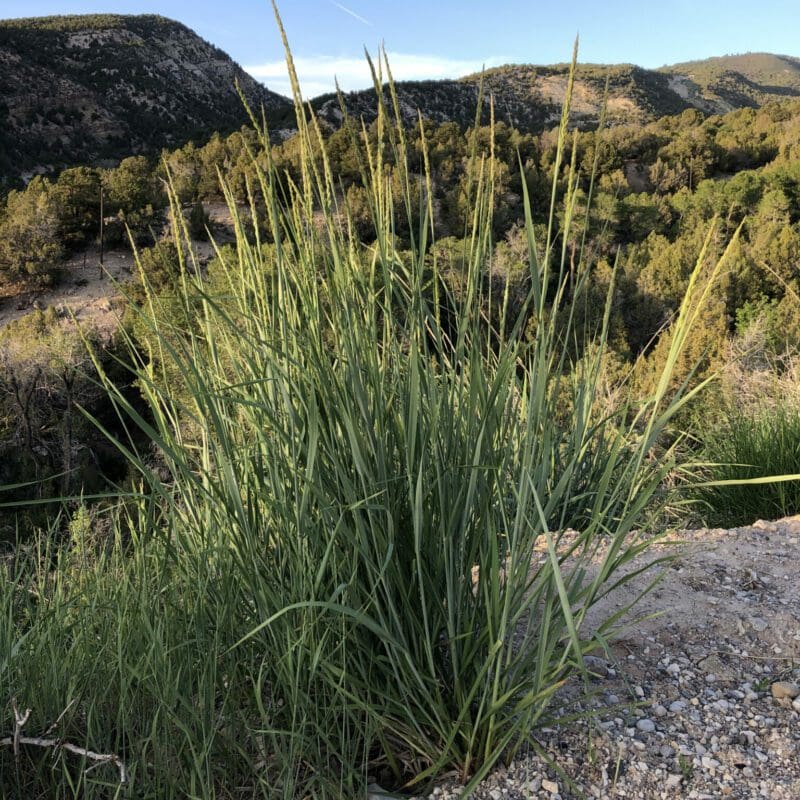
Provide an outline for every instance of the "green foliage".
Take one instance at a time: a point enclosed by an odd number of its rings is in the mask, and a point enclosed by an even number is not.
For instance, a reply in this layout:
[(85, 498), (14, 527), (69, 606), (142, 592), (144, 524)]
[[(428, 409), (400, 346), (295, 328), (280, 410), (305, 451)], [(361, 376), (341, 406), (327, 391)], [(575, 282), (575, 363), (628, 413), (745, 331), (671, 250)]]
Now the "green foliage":
[(58, 207), (50, 182), (38, 177), (32, 180), (25, 191), (13, 191), (9, 193), (3, 215), (0, 219), (0, 270), (8, 277), (27, 277), (46, 282), (50, 279), (64, 252), (59, 233)]
[[(724, 421), (705, 438), (704, 455), (712, 465), (709, 469), (709, 478), (713, 481), (731, 481), (734, 485), (716, 485), (705, 488), (699, 494), (706, 507), (706, 515), (712, 524), (727, 527), (752, 524), (756, 519), (774, 519), (800, 513), (800, 464), (800, 411), (796, 408), (779, 401), (779, 405), (745, 410), (730, 409)], [(737, 484), (736, 482), (772, 476), (795, 476), (794, 480)]]
[[(6, 487), (2, 494), (2, 502), (10, 505), (87, 490), (94, 491), (102, 484), (101, 463), (110, 477), (114, 471), (104, 457), (104, 439), (79, 411), (79, 406), (91, 409), (94, 414), (100, 414), (105, 396), (91, 375), (91, 360), (88, 348), (98, 346), (93, 335), (86, 339), (51, 308), (46, 312), (36, 312), (3, 328), (0, 335), (0, 486)], [(4, 520), (9, 512), (5, 509), (2, 513)], [(105, 362), (107, 355), (99, 355)]]
[(75, 248), (93, 241), (99, 229), (101, 181), (102, 177), (99, 170), (85, 167), (77, 167), (62, 171), (54, 185), (53, 190), (59, 224), (59, 238), (66, 248)]
[(104, 178), (104, 182), (108, 195), (107, 199), (109, 212), (126, 215), (158, 204), (159, 194), (150, 162), (143, 156), (133, 156), (125, 159), (116, 168), (109, 171)]
[(146, 284), (149, 289), (158, 292), (162, 292), (166, 290), (175, 290), (179, 279), (180, 271), (180, 263), (178, 249), (175, 243), (169, 240), (161, 240), (151, 247), (141, 250), (138, 254), (138, 284), (142, 287)]
[[(162, 167), (165, 173), (164, 178), (170, 182), (177, 197), (182, 204), (189, 203), (198, 198), (202, 171), (201, 154), (191, 141), (183, 147), (172, 151), (166, 151), (162, 153)], [(210, 144), (206, 146), (211, 150)]]
[[(764, 348), (768, 357), (775, 358), (796, 350), (800, 343), (796, 338), (791, 338), (791, 332), (798, 330), (796, 322), (792, 323), (781, 312), (785, 309), (777, 299), (763, 295), (758, 299), (746, 302), (736, 310), (736, 332), (739, 337), (746, 337), (752, 330), (759, 330), (764, 338)], [(798, 306), (792, 297), (791, 305)]]
[[(755, 411), (694, 398), (736, 346), (758, 334), (750, 362), (787, 363), (800, 343), (797, 264), (800, 253), (800, 129), (796, 102), (708, 118), (678, 102), (671, 117), (602, 131), (530, 133), (490, 118), (488, 101), (475, 124), (476, 81), (385, 87), (359, 124), (348, 118), (333, 132), (299, 112), (299, 134), (277, 144), (253, 127), (163, 153), (160, 166), (138, 155), (107, 171), (81, 167), (10, 193), (0, 217), (0, 261), (8, 276), (45, 275), (67, 250), (90, 242), (98, 232), (101, 184), (107, 217), (117, 215), (148, 248), (141, 250), (123, 332), (129, 351), (115, 359), (93, 352), (106, 392), (99, 396), (82, 340), (51, 311), (5, 329), (0, 346), (0, 482), (38, 481), (9, 491), (9, 503), (94, 489), (104, 473), (121, 482), (120, 455), (130, 473), (111, 510), (81, 504), (34, 547), (21, 548), (0, 594), (0, 696), (20, 697), (43, 730), (60, 717), (59, 735), (126, 758), (135, 793), (156, 797), (218, 797), (237, 785), (249, 796), (358, 796), (368, 775), (416, 792), (441, 773), (454, 771), (471, 785), (551, 718), (557, 687), (582, 669), (583, 654), (604, 644), (617, 619), (585, 632), (580, 625), (592, 604), (649, 543), (643, 522), (660, 509), (685, 424), (703, 435), (710, 482), (698, 490), (717, 521), (796, 511), (796, 482), (734, 487), (716, 480), (797, 472), (800, 418), (786, 403)], [(18, 796), (107, 796), (114, 771), (27, 752), (12, 789)], [(633, 96), (643, 121), (670, 102), (666, 77), (628, 67), (579, 69), (581, 86), (598, 94), (609, 76), (612, 98)], [(184, 237), (200, 238), (207, 224), (203, 201), (226, 200), (235, 236), (202, 271)], [(541, 83), (568, 86), (568, 68), (492, 70), (485, 78), (497, 97), (533, 69)], [(510, 122), (540, 130), (546, 105), (533, 105), (527, 88), (501, 109), (529, 109)], [(171, 22), (101, 18), (90, 25), (154, 33)], [(391, 119), (424, 99), (450, 122)], [(110, 469), (88, 420), (121, 436)], [(587, 560), (609, 543), (598, 581), (585, 581)], [(32, 37), (68, 33), (77, 22), (49, 20)], [(175, 228), (167, 239), (158, 232), (168, 198)], [(48, 124), (65, 125), (70, 109), (46, 113)], [(362, 96), (352, 95), (344, 107), (361, 111)]]
[(193, 204), (189, 213), (188, 224), (188, 230), (191, 238), (198, 241), (207, 241), (209, 237), (208, 232), (208, 227), (210, 224), (210, 219), (206, 212), (201, 202), (198, 201)]

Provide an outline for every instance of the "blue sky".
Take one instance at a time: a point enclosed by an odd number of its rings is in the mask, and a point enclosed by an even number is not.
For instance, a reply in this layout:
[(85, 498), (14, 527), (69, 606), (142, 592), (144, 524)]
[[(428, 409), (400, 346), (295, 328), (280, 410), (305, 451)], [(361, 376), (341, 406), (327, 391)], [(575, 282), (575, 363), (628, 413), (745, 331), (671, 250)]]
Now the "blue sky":
[[(456, 77), (488, 66), (506, 63), (550, 63), (568, 60), (575, 34), (581, 33), (581, 60), (601, 63), (630, 62), (649, 67), (728, 53), (764, 51), (800, 56), (800, 0), (586, 0), (563, 2), (545, 0), (282, 0), (279, 4), (306, 95), (312, 96), (332, 88), (335, 73), (345, 89), (363, 88), (369, 81), (362, 53), (365, 46), (374, 52), (384, 41), (397, 79)], [(268, 0), (0, 0), (0, 17), (99, 12), (128, 13), (157, 13), (179, 20), (221, 48), (274, 90), (288, 94), (281, 45)]]

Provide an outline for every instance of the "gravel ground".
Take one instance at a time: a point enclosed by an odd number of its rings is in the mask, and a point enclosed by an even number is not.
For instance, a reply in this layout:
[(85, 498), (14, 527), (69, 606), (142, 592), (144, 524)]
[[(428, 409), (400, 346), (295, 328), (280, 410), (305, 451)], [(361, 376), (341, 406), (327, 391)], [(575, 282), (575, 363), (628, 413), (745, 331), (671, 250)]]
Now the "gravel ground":
[[(800, 517), (731, 530), (700, 530), (680, 533), (659, 546), (670, 547), (680, 540), (681, 554), (659, 585), (638, 608), (638, 614), (664, 613), (633, 627), (613, 645), (612, 658), (587, 657), (596, 693), (589, 703), (597, 712), (592, 732), (587, 723), (571, 723), (540, 730), (536, 737), (547, 759), (531, 752), (496, 770), (473, 795), (481, 800), (515, 800), (523, 798), (666, 798), (768, 798), (772, 800), (800, 800)], [(442, 783), (427, 797), (445, 800), (461, 795), (460, 786)], [(625, 591), (631, 595), (649, 579), (647, 573)], [(598, 608), (596, 620), (614, 608)], [(574, 695), (578, 687), (566, 687)]]

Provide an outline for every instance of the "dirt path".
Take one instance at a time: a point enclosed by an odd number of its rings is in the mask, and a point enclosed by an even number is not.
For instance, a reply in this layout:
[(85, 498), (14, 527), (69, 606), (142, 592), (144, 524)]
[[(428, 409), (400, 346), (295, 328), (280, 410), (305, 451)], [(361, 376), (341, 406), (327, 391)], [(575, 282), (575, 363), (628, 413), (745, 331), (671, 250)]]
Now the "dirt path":
[(116, 326), (117, 314), (114, 301), (119, 295), (115, 283), (124, 283), (133, 275), (134, 261), (131, 251), (117, 250), (105, 253), (103, 269), (100, 265), (98, 248), (91, 248), (84, 253), (79, 254), (63, 264), (61, 278), (58, 284), (52, 288), (27, 290), (13, 296), (0, 299), (0, 329), (30, 313), (35, 309), (44, 310), (52, 306), (63, 312), (71, 311), (80, 321), (110, 332)]

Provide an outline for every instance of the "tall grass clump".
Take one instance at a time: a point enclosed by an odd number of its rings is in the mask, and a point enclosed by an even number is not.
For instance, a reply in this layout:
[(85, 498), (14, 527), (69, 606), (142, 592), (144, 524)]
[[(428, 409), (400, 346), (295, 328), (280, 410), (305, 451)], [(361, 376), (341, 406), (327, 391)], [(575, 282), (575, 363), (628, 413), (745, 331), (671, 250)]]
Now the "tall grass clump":
[[(415, 789), (452, 770), (471, 788), (502, 758), (510, 757), (557, 708), (556, 693), (570, 676), (583, 671), (583, 655), (605, 645), (623, 610), (592, 630), (583, 625), (588, 609), (626, 579), (624, 570), (652, 541), (640, 525), (674, 459), (661, 435), (695, 390), (672, 389), (671, 373), (710, 286), (695, 278), (671, 335), (671, 349), (654, 394), (644, 402), (609, 409), (596, 401), (614, 288), (598, 329), (587, 330), (581, 314), (591, 265), (588, 250), (571, 266), (567, 247), (578, 182), (575, 164), (564, 164), (571, 83), (562, 119), (548, 232), (537, 241), (527, 194), (524, 203), (529, 252), (528, 295), (520, 309), (486, 277), (492, 251), (493, 161), (472, 147), (466, 241), (458, 291), (443, 279), (430, 247), (436, 236), (428, 163), (411, 164), (393, 86), (386, 104), (380, 95), (374, 136), (348, 118), (370, 202), (375, 240), (365, 245), (357, 237), (314, 116), (303, 107), (289, 54), (302, 156), (299, 182), (278, 173), (271, 161), (267, 128), (254, 118), (264, 149), (252, 157), (250, 211), (242, 211), (227, 192), (237, 232), (235, 255), (220, 254), (212, 277), (192, 269), (178, 207), (172, 201), (182, 269), (173, 295), (151, 293), (135, 313), (139, 342), (130, 341), (136, 378), (150, 410), (143, 416), (109, 380), (105, 383), (125, 424), (145, 431), (152, 447), (144, 452), (120, 443), (141, 486), (110, 512), (111, 539), (21, 553), (9, 564), (0, 595), (6, 641), (0, 659), (0, 694), (34, 710), (30, 730), (58, 723), (60, 734), (124, 757), (137, 797), (362, 797), (367, 780)], [(16, 758), (0, 749), (2, 779), (35, 795), (126, 796), (113, 771), (62, 752), (57, 761), (30, 748)], [(400, 219), (411, 232), (401, 251), (396, 233)], [(400, 170), (400, 190), (387, 168)], [(563, 203), (563, 228), (554, 222)], [(567, 192), (556, 192), (563, 172)]]
[[(710, 463), (709, 470), (712, 485), (703, 487), (699, 497), (707, 507), (706, 515), (710, 523), (724, 527), (752, 524), (756, 519), (775, 519), (800, 512), (800, 409), (780, 404), (741, 410), (731, 410), (722, 423), (708, 435), (704, 442), (704, 453)], [(769, 476), (783, 476), (790, 479), (776, 480)]]
[(705, 480), (692, 490), (700, 504), (699, 509), (710, 524), (726, 527), (751, 524), (758, 519), (772, 519), (800, 512), (800, 388), (800, 361), (791, 347), (776, 351), (764, 317), (755, 320), (731, 342), (727, 363), (721, 375), (718, 409), (709, 418), (699, 452), (707, 462), (701, 472)]

